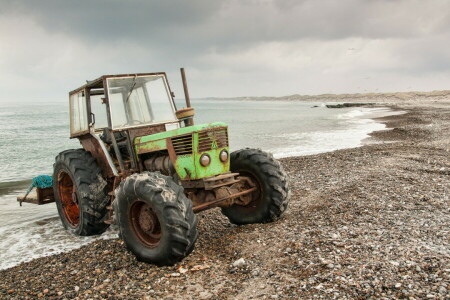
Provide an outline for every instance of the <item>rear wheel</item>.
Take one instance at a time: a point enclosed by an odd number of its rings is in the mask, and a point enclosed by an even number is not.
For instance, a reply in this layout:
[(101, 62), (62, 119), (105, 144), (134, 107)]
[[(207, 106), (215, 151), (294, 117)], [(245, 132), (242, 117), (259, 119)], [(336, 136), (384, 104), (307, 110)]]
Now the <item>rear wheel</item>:
[(165, 176), (157, 172), (146, 172), (139, 174), (134, 174), (126, 178), (121, 184), (117, 193), (114, 205), (116, 218), (120, 231), (120, 235), (129, 249), (135, 254), (138, 260), (161, 265), (172, 265), (186, 257), (194, 249), (194, 245), (198, 235), (197, 230), (197, 218), (193, 213), (191, 201), (184, 195), (182, 187), (175, 183), (171, 177)]
[(248, 205), (243, 206), (238, 204), (228, 207), (222, 208), (223, 214), (227, 216), (232, 223), (242, 225), (242, 224), (263, 223), (271, 222), (276, 220), (283, 214), (287, 207), (289, 202), (289, 189), (286, 175), (280, 163), (273, 158), (273, 156), (258, 149), (247, 149), (249, 148), (232, 152), (230, 158), (230, 168), (232, 172), (236, 172), (249, 179), (252, 185), (256, 187), (256, 191), (250, 193), (251, 199)]
[(107, 188), (107, 182), (101, 177), (101, 171), (97, 166), (95, 160), (90, 153), (82, 149), (68, 150), (60, 153), (55, 159), (53, 178), (53, 183), (54, 195), (59, 215), (63, 225), (67, 230), (76, 235), (85, 236), (101, 234), (110, 226), (102, 222), (107, 212), (106, 207), (108, 203)]

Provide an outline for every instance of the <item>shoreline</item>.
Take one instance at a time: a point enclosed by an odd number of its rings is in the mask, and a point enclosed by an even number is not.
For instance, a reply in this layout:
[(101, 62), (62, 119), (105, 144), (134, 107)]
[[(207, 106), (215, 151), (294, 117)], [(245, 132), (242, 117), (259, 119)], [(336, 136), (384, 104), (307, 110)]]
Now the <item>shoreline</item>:
[[(16, 192), (19, 190), (26, 190), (31, 182), (33, 178), (28, 178), (24, 179), (21, 179), (13, 181), (0, 182), (0, 197)], [(375, 121), (379, 123), (383, 123), (376, 120), (382, 118), (386, 116), (388, 117), (392, 115), (392, 111), (401, 111), (401, 109), (397, 109), (393, 106), (389, 104), (385, 105), (381, 104), (377, 104), (370, 106), (361, 106), (351, 107), (354, 109), (362, 108), (364, 109), (385, 108), (390, 110), (388, 111), (380, 113), (384, 116), (375, 117), (367, 116), (355, 117), (355, 119), (370, 119)], [(322, 152), (307, 154), (304, 155), (310, 155), (329, 152), (333, 151), (340, 149), (334, 149), (336, 150), (326, 150)], [(286, 156), (282, 156), (279, 158), (294, 157), (300, 155), (292, 155)], [(347, 147), (339, 148), (343, 149), (354, 148), (345, 146)], [(278, 155), (275, 152), (274, 155)], [(366, 114), (371, 114), (370, 112)], [(363, 140), (360, 141), (363, 142)]]
[[(449, 127), (450, 106), (444, 109), (409, 104), (394, 106), (406, 114), (376, 118), (392, 129), (373, 132), (370, 139), (376, 139), (378, 143), (307, 156), (280, 159), (289, 175), (292, 192), (290, 208), (282, 219), (272, 224), (257, 224), (238, 227), (230, 224), (216, 209), (200, 214), (199, 237), (195, 251), (177, 266), (160, 268), (136, 261), (133, 255), (127, 252), (122, 242), (116, 239), (96, 242), (69, 252), (41, 258), (1, 271), (0, 295), (19, 298), (41, 296), (90, 298), (96, 295), (103, 297), (171, 297), (178, 299), (238, 298), (243, 299), (259, 295), (261, 299), (301, 297), (404, 297), (423, 298), (429, 295), (444, 298), (449, 295), (448, 286), (441, 284), (449, 281), (449, 248), (447, 236), (449, 224), (448, 209), (450, 188)], [(179, 265), (185, 266), (202, 265), (210, 267), (204, 270), (171, 276)], [(236, 268), (229, 266), (240, 257), (247, 261), (244, 267)]]
[(199, 100), (214, 100), (249, 101), (289, 101), (334, 103), (338, 102), (355, 103), (359, 102), (368, 103), (368, 102), (398, 104), (404, 105), (409, 103), (420, 104), (421, 102), (432, 103), (441, 103), (443, 102), (450, 103), (450, 90), (440, 90), (436, 91), (422, 92), (417, 91), (403, 92), (366, 93), (336, 94), (303, 95), (297, 94), (275, 97), (260, 96), (217, 98), (219, 97), (213, 97), (198, 99)]
[[(8, 209), (0, 214), (5, 217), (10, 213), (17, 215), (21, 215), (23, 218), (20, 224), (5, 220), (1, 222), (2, 235), (4, 239), (0, 244), (0, 252), (3, 248), (3, 261), (0, 261), (0, 270), (4, 270), (15, 266), (38, 258), (67, 252), (93, 242), (97, 237), (81, 238), (73, 237), (61, 228), (55, 205), (37, 207), (25, 204), (25, 207), (18, 208), (18, 204), (15, 201), (15, 193), (22, 192), (27, 188), (30, 180), (24, 180), (17, 182), (13, 182), (10, 186), (6, 184), (0, 185), (0, 200), (4, 200), (9, 199), (14, 204), (14, 210)], [(387, 106), (381, 106), (360, 109), (358, 108), (351, 109), (351, 112), (356, 111), (358, 115), (348, 119), (352, 122), (365, 121), (397, 114), (396, 111)], [(366, 138), (361, 137), (360, 139), (353, 141), (354, 145), (349, 145), (348, 143), (337, 149), (323, 149), (319, 152), (315, 152), (295, 155), (296, 151), (292, 148), (294, 154), (280, 157), (287, 157), (304, 156), (331, 152), (340, 149), (345, 149), (364, 146)], [(372, 123), (368, 123), (362, 126), (367, 128), (365, 135), (370, 134), (376, 127), (385, 127), (379, 121), (377, 125)], [(15, 251), (9, 250), (7, 245), (17, 240), (20, 247), (15, 247)], [(114, 238), (115, 231), (107, 233), (108, 238)], [(52, 241), (52, 236), (58, 236), (60, 241)], [(36, 237), (37, 232), (41, 232), (40, 238)], [(274, 152), (276, 158), (280, 153)], [(32, 211), (39, 212), (37, 216)], [(99, 237), (104, 238), (106, 233)], [(16, 253), (23, 254), (18, 257)], [(27, 250), (32, 248), (33, 251)]]

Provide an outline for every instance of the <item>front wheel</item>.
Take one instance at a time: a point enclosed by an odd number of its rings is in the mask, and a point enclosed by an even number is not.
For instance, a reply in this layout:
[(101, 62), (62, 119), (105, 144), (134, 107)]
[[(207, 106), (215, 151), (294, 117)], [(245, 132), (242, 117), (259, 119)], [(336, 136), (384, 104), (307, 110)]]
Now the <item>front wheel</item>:
[(172, 265), (186, 257), (193, 249), (198, 235), (197, 230), (197, 218), (193, 213), (191, 201), (184, 195), (183, 188), (175, 183), (171, 177), (165, 176), (157, 172), (145, 172), (140, 174), (134, 174), (128, 177), (121, 183), (116, 196), (115, 208), (121, 237), (130, 251), (134, 253), (138, 260), (161, 265)]
[(250, 179), (253, 184), (257, 189), (251, 195), (251, 199), (250, 203), (244, 206), (236, 204), (232, 206), (222, 208), (222, 213), (229, 218), (230, 222), (239, 225), (257, 223), (265, 223), (274, 221), (282, 215), (288, 206), (289, 200), (289, 189), (286, 174), (279, 162), (274, 159), (273, 156), (258, 149), (251, 149), (247, 148), (233, 152), (230, 157), (230, 168), (232, 172), (236, 172)]

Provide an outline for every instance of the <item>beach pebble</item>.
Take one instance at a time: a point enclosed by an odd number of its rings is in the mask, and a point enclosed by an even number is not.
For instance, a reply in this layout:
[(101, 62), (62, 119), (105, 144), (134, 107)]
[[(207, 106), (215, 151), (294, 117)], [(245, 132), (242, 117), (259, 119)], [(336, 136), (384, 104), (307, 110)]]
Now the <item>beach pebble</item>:
[(246, 265), (246, 262), (244, 258), (241, 258), (237, 260), (232, 263), (233, 267), (237, 267), (238, 268)]
[[(400, 104), (408, 114), (384, 119), (387, 123), (386, 129), (371, 134), (373, 140), (384, 140), (386, 143), (371, 143), (358, 148), (346, 149), (325, 153), (280, 159), (291, 188), (291, 198), (285, 214), (273, 222), (237, 226), (229, 222), (219, 208), (198, 213), (198, 237), (193, 253), (175, 265), (160, 267), (137, 260), (122, 241), (116, 238), (100, 239), (78, 249), (33, 260), (5, 270), (0, 270), (0, 295), (13, 299), (44, 297), (72, 298), (151, 299), (214, 299), (218, 298), (235, 299), (265, 298), (276, 299), (395, 299), (399, 298), (422, 299), (447, 299), (449, 294), (448, 242), (450, 181), (448, 171), (450, 164), (450, 101), (437, 110), (426, 103), (417, 107), (411, 104)], [(47, 228), (57, 234), (69, 234), (59, 228)]]

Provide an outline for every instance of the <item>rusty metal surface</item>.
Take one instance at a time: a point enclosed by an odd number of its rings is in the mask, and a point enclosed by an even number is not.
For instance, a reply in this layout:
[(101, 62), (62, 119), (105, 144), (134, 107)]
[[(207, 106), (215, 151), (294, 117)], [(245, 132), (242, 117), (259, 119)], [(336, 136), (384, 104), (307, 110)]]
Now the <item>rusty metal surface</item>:
[[(235, 176), (240, 175), (237, 173), (228, 173), (209, 178), (195, 181), (195, 185), (188, 188), (185, 187), (185, 191), (189, 199), (192, 200), (194, 212), (198, 212), (207, 209), (218, 206), (223, 207), (227, 207), (235, 204), (245, 206), (249, 204), (254, 199), (254, 191), (258, 194), (257, 190), (258, 186), (248, 177), (240, 176), (236, 178)], [(205, 182), (209, 184), (213, 184), (214, 188), (208, 190), (204, 188)], [(184, 184), (193, 182), (183, 181)]]
[(163, 124), (159, 124), (161, 125), (153, 125), (145, 127), (133, 128), (131, 128), (127, 129), (129, 133), (131, 141), (134, 145), (134, 140), (135, 138), (153, 134), (166, 131), (165, 130), (165, 125)]
[[(186, 77), (185, 73), (184, 68), (180, 68), (183, 85), (183, 86), (185, 97), (187, 108), (190, 108), (191, 106), (189, 94)], [(194, 121), (193, 118), (189, 118), (187, 122), (188, 123), (187, 125), (189, 126), (194, 125)]]
[(156, 214), (148, 204), (142, 201), (137, 200), (133, 203), (130, 208), (129, 213), (129, 219), (132, 226), (131, 227), (140, 241), (145, 245), (150, 248), (154, 248), (158, 246), (160, 242), (162, 236), (162, 232), (160, 223), (158, 218)]
[(182, 120), (186, 118), (190, 118), (194, 116), (195, 115), (195, 111), (194, 108), (190, 107), (186, 108), (180, 109), (175, 112), (177, 119)]
[(92, 156), (96, 159), (97, 164), (100, 168), (102, 170), (102, 174), (104, 178), (109, 178), (114, 176), (114, 173), (109, 164), (108, 160), (105, 155), (100, 144), (99, 144), (98, 140), (94, 138), (91, 134), (87, 134), (80, 137), (79, 138), (81, 144), (86, 151), (90, 152)]
[(230, 195), (211, 201), (194, 206), (193, 209), (194, 213), (195, 213), (214, 207), (216, 207), (219, 203), (229, 199), (233, 199), (254, 192), (258, 188), (254, 187), (247, 190)]
[(213, 149), (222, 148), (228, 147), (228, 138), (227, 127), (220, 127), (218, 128), (210, 129), (198, 132), (198, 146), (197, 150), (199, 153), (209, 151)]
[(164, 72), (158, 72), (154, 73), (143, 73), (129, 74), (109, 75), (104, 75), (97, 78), (91, 81), (87, 81), (87, 83), (80, 87), (76, 89), (69, 92), (69, 96), (70, 95), (74, 94), (86, 88), (103, 88), (104, 84), (103, 83), (105, 79), (110, 78), (120, 77), (143, 76), (155, 76), (162, 75), (167, 78), (166, 73)]
[(76, 187), (70, 175), (64, 171), (60, 171), (57, 177), (57, 182), (59, 197), (61, 204), (63, 213), (67, 222), (70, 226), (76, 228), (79, 224), (80, 218), (80, 214)]
[(235, 179), (240, 173), (236, 173), (227, 172), (222, 174), (215, 176), (194, 180), (183, 180), (181, 185), (185, 188), (196, 189), (201, 188), (207, 190), (211, 190), (218, 187), (225, 185), (230, 185), (239, 181)]
[(107, 216), (104, 222), (107, 224), (113, 224), (115, 223), (114, 216), (114, 209), (113, 205), (112, 205), (115, 198), (115, 192), (116, 188), (120, 185), (122, 178), (121, 176), (115, 176), (112, 182), (113, 183), (109, 182), (108, 183), (112, 188), (107, 190), (109, 190), (108, 195), (110, 199), (109, 203), (111, 204), (107, 206), (108, 213), (107, 211)]
[(234, 178), (240, 174), (238, 173), (234, 173), (228, 172), (217, 176), (211, 177), (210, 177), (203, 179), (204, 185), (205, 190), (211, 190), (227, 185), (231, 185), (240, 181)]
[(176, 173), (175, 169), (168, 155), (162, 155), (158, 156), (154, 156), (149, 158), (144, 161), (145, 170), (152, 172), (158, 171), (165, 175), (170, 176)]
[(36, 204), (38, 205), (42, 205), (55, 202), (54, 196), (53, 189), (52, 187), (48, 188), (36, 188), (36, 192), (34, 193), (30, 193), (30, 194), (26, 196), (22, 195), (17, 197), (17, 201), (21, 203), (22, 202)]
[(185, 126), (190, 126), (190, 121), (188, 120), (193, 119), (193, 118), (195, 114), (195, 110), (191, 107), (186, 108), (182, 109), (176, 111), (175, 113), (178, 120), (184, 122)]
[(191, 155), (193, 151), (193, 135), (191, 134), (185, 134), (187, 135), (182, 135), (171, 138), (172, 145), (175, 153), (177, 156), (182, 155)]

